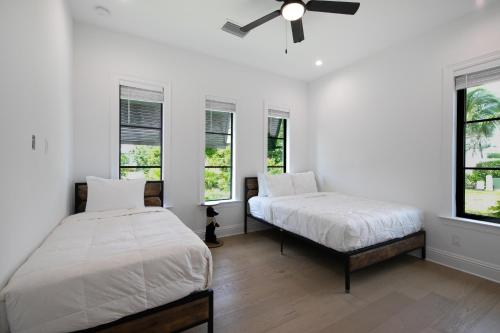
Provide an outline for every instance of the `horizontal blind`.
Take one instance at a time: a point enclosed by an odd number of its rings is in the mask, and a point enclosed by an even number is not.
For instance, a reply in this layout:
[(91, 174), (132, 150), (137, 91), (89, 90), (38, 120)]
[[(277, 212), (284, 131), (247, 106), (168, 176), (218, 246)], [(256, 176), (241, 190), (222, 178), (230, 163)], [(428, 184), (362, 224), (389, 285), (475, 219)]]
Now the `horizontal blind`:
[(207, 111), (231, 112), (236, 112), (236, 104), (231, 102), (219, 101), (211, 98), (207, 98), (205, 103), (205, 107)]
[(122, 85), (120, 87), (120, 98), (123, 99), (146, 102), (163, 103), (164, 99), (164, 94), (163, 90), (150, 90), (139, 88)]
[(120, 144), (155, 146), (161, 146), (162, 142), (162, 114), (164, 98), (163, 91), (157, 90), (150, 90), (122, 85), (120, 85)]
[(155, 130), (157, 129), (134, 128), (130, 127), (122, 126), (120, 135), (121, 135), (121, 144), (137, 145), (156, 146), (161, 146), (162, 141), (161, 134), (161, 129)]
[(162, 103), (156, 103), (148, 102), (120, 99), (120, 119), (121, 125), (136, 126), (148, 127), (161, 129), (162, 111)]
[(481, 85), (495, 81), (500, 80), (500, 66), (485, 70), (467, 74), (459, 76), (455, 78), (455, 85), (457, 90), (464, 89)]
[(227, 112), (210, 111), (206, 111), (206, 122), (205, 126), (206, 138), (206, 147), (218, 149), (219, 148), (224, 148), (230, 143), (231, 125), (231, 113)]
[(281, 130), (285, 128), (283, 128), (285, 122), (284, 118), (281, 118), (269, 117), (268, 122), (268, 136), (271, 138), (283, 138), (285, 134), (283, 130), (281, 137), (280, 134)]
[(290, 115), (289, 112), (285, 111), (270, 109), (268, 109), (268, 116), (274, 118), (276, 118), (289, 119)]

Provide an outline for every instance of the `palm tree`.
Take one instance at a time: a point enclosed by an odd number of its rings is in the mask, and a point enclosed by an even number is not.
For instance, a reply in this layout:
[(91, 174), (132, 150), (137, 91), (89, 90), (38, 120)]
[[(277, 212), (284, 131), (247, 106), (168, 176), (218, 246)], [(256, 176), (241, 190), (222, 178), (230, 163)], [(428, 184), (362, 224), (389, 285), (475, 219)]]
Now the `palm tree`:
[[(466, 101), (466, 120), (468, 121), (481, 120), (500, 117), (500, 101), (494, 94), (483, 88), (478, 88), (467, 92)], [(483, 158), (483, 150), (489, 147), (488, 140), (493, 135), (496, 128), (496, 121), (487, 121), (468, 124), (466, 127), (466, 135), (467, 139), (466, 150), (479, 151), (481, 158)]]

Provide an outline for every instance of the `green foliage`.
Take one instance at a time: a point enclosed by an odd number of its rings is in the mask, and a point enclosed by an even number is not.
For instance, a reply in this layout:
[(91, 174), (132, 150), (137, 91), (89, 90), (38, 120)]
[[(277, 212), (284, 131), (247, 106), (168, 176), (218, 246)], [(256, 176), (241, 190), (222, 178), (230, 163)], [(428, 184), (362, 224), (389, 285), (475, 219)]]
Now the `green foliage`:
[[(468, 90), (466, 98), (466, 117), (467, 121), (487, 119), (498, 117), (500, 114), (500, 101), (494, 94), (483, 88), (479, 88)], [(483, 157), (483, 150), (489, 147), (488, 139), (493, 135), (496, 128), (496, 122), (493, 121), (489, 122), (482, 122), (467, 124), (466, 129), (466, 151), (479, 152), (481, 157)]]
[(466, 120), (469, 121), (480, 120), (498, 117), (500, 113), (500, 100), (492, 93), (486, 89), (482, 88), (476, 88), (474, 89), (470, 89), (467, 91), (466, 102)]
[(129, 168), (123, 169), (123, 167), (120, 171), (120, 177), (123, 179), (130, 178), (131, 173), (141, 173), (146, 180), (161, 180), (161, 169), (159, 168)]
[(465, 188), (468, 189), (474, 189), (475, 185), (478, 180), (480, 180), (476, 175), (470, 174), (466, 174), (465, 177)]
[(208, 201), (219, 200), (223, 200), (230, 199), (231, 191), (231, 168), (205, 168), (205, 200)]
[(499, 202), (498, 200), (496, 205), (489, 208), (490, 214), (495, 217), (500, 217), (500, 200)]
[(143, 173), (146, 180), (161, 180), (161, 168), (133, 168), (133, 166), (157, 166), (161, 165), (161, 150), (159, 146), (137, 145), (127, 152), (121, 152), (120, 161), (122, 166), (131, 166), (131, 168), (121, 169), (120, 174), (121, 178), (127, 178), (132, 173)]
[(267, 156), (268, 158), (267, 162), (268, 166), (283, 166), (284, 162), (284, 153), (283, 140), (278, 140), (269, 138), (268, 140), (271, 140), (276, 142), (272, 145), (268, 145), (268, 152)]
[(145, 166), (157, 166), (161, 164), (161, 152), (159, 146), (151, 146), (139, 145), (134, 147), (130, 154), (133, 157), (133, 161), (138, 165)]
[[(477, 88), (467, 90), (466, 103), (466, 117), (467, 121), (495, 118), (500, 116), (500, 100), (494, 94), (483, 88)], [(490, 146), (489, 142), (489, 138), (493, 136), (495, 132), (497, 123), (495, 120), (488, 122), (483, 122), (467, 124), (466, 129), (466, 151), (475, 154), (477, 151), (483, 159), (483, 151)], [(472, 189), (478, 181), (485, 181), (487, 175), (491, 175), (495, 178), (500, 178), (500, 171), (492, 170), (473, 170), (473, 172), (466, 175), (465, 184), (466, 188)], [(477, 163), (476, 167), (498, 167), (500, 164), (500, 153), (490, 153), (487, 157), (493, 160)]]
[[(231, 193), (231, 168), (205, 168), (205, 200), (208, 201), (230, 199)], [(222, 166), (231, 167), (231, 149), (229, 144), (224, 148), (205, 148), (205, 166), (216, 166), (220, 167)]]
[(122, 153), (120, 157), (120, 165), (130, 165), (130, 160), (128, 155)]
[(205, 148), (205, 166), (231, 166), (231, 148), (229, 144), (224, 148)]
[[(492, 175), (493, 178), (500, 178), (500, 170), (479, 170), (475, 169), (471, 174), (466, 175), (466, 187), (473, 187), (476, 182), (481, 180), (485, 181), (487, 175)], [(480, 168), (498, 167), (500, 164), (500, 160), (493, 160), (491, 161), (477, 163), (477, 167)], [(473, 186), (467, 186), (468, 184)]]
[(273, 175), (283, 174), (284, 173), (284, 169), (282, 168), (268, 168), (268, 171), (267, 169), (268, 174)]
[[(269, 130), (268, 141), (267, 164), (270, 167), (275, 167), (280, 166), (283, 168), (268, 168), (268, 172), (271, 174), (278, 174), (283, 173), (285, 160), (285, 148), (284, 146), (286, 133), (285, 132), (286, 120), (282, 119), (274, 118), (268, 118), (268, 126)], [(276, 128), (276, 133), (272, 133), (271, 128)]]

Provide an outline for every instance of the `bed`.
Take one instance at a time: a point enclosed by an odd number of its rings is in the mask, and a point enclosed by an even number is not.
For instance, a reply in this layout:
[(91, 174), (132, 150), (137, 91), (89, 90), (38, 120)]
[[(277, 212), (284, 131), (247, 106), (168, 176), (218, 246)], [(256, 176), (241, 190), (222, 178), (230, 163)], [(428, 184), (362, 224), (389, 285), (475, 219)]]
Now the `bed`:
[(245, 233), (247, 233), (248, 217), (281, 231), (281, 251), (283, 251), (284, 234), (290, 234), (322, 247), (343, 261), (345, 276), (345, 291), (350, 293), (350, 276), (352, 272), (405, 253), (420, 249), (422, 258), (425, 259), (425, 245), (426, 235), (422, 227), (422, 215), (419, 210), (408, 206), (350, 196), (338, 193), (321, 192), (273, 197), (266, 197), (258, 196), (259, 189), (257, 177), (246, 177), (245, 182)]
[[(16, 332), (178, 332), (208, 322), (208, 331), (213, 332), (213, 294), (210, 289), (212, 273), (212, 258), (209, 250), (203, 242), (169, 210), (163, 208), (163, 182), (147, 182), (145, 188), (145, 208), (79, 213), (64, 219), (13, 276), (1, 294), (5, 301), (10, 330)], [(75, 187), (75, 212), (85, 211), (87, 189), (86, 184), (78, 183)]]

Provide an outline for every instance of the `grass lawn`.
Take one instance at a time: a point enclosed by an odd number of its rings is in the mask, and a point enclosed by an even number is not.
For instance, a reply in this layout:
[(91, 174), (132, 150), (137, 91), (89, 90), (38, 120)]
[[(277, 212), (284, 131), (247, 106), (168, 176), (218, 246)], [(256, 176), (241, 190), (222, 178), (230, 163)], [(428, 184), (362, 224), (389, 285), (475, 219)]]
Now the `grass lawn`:
[(465, 209), (466, 213), (475, 214), (480, 215), (493, 216), (491, 211), (489, 209), (491, 206), (495, 206), (500, 199), (500, 191), (484, 191), (478, 190), (466, 189), (465, 194)]
[(230, 190), (223, 190), (216, 188), (206, 188), (205, 191), (205, 201), (212, 201), (225, 200), (230, 198)]

